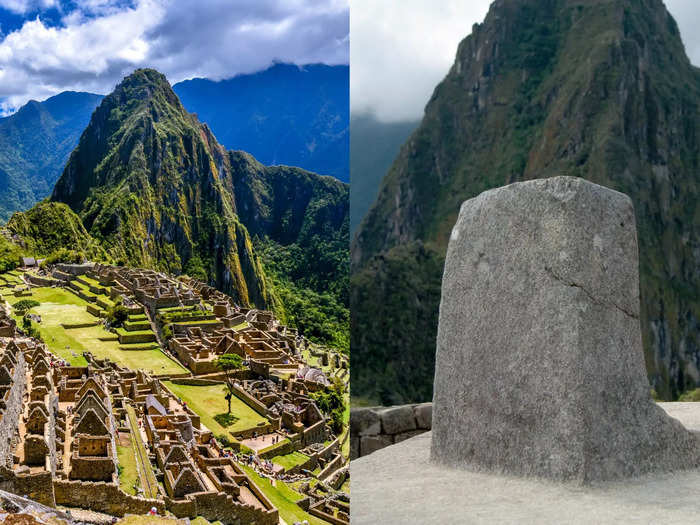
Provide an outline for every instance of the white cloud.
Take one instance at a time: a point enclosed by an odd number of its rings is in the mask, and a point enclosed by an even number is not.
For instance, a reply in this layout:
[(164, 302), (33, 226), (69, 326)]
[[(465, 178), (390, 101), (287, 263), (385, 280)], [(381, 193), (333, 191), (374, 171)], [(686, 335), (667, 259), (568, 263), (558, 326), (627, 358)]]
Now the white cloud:
[[(81, 3), (81, 9), (65, 14), (59, 27), (49, 27), (39, 17), (25, 22), (21, 28), (5, 36), (0, 42), (0, 113), (7, 114), (32, 98), (42, 99), (67, 89), (108, 93), (122, 77), (139, 67), (153, 67), (164, 73), (172, 83), (197, 76), (219, 79), (263, 69), (276, 60), (301, 64), (319, 62), (330, 64), (347, 64), (349, 59), (348, 38), (348, 0), (200, 0), (194, 10), (191, 3), (178, 0), (137, 0), (132, 7), (120, 7), (115, 0), (88, 0)], [(29, 0), (0, 0), (5, 3), (30, 4)]]
[(700, 32), (697, 31), (697, 26), (700, 19), (700, 3), (696, 0), (664, 0), (667, 8), (677, 22), (686, 50), (688, 56), (694, 65), (700, 66)]
[(381, 120), (401, 120), (418, 118), (434, 87), (446, 74), (454, 60), (458, 43), (471, 32), (472, 25), (483, 20), (491, 0), (445, 0), (437, 3), (424, 0), (353, 0), (350, 19), (351, 31), (351, 108), (354, 113), (373, 112)]
[[(422, 117), (424, 107), (430, 97), (435, 86), (444, 78), (453, 62), (459, 42), (471, 33), (473, 23), (482, 23), (492, 0), (445, 0), (438, 2), (427, 0), (352, 0), (351, 19), (351, 112), (356, 113), (370, 112), (383, 121), (413, 120)], [(695, 27), (700, 19), (700, 2), (696, 0), (666, 0), (667, 7), (678, 23), (689, 57), (694, 64), (700, 65), (700, 34)]]
[(56, 0), (0, 0), (0, 8), (4, 8), (16, 14), (23, 14), (38, 9), (43, 9), (53, 7), (57, 4)]

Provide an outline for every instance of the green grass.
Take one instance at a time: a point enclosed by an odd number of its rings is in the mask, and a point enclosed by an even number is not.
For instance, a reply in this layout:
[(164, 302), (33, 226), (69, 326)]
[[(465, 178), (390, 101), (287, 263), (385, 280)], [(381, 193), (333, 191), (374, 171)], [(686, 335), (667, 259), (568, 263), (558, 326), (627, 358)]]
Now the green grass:
[(207, 325), (221, 323), (221, 321), (217, 319), (213, 319), (209, 320), (204, 320), (182, 321), (175, 321), (171, 323), (178, 326), (201, 325)]
[(80, 279), (86, 282), (90, 285), (98, 287), (103, 287), (99, 282), (98, 280), (87, 276), (88, 275), (82, 275)]
[[(135, 370), (141, 369), (161, 375), (166, 374), (178, 374), (188, 372), (180, 364), (171, 359), (158, 349), (138, 351), (121, 351), (119, 341), (100, 341), (99, 337), (112, 335), (101, 326), (65, 330), (60, 324), (66, 322), (73, 323), (94, 322), (96, 318), (87, 312), (86, 307), (88, 303), (74, 294), (62, 288), (42, 288), (32, 288), (32, 299), (39, 301), (41, 305), (30, 310), (42, 317), (42, 323), (33, 323), (52, 352), (64, 359), (74, 366), (86, 366), (87, 363), (81, 353), (89, 350), (96, 358), (109, 358), (114, 362)], [(11, 305), (24, 298), (5, 297)], [(21, 318), (15, 316), (16, 321), (21, 325)], [(78, 355), (73, 357), (72, 352)]]
[(176, 384), (167, 380), (164, 385), (175, 395), (185, 401), (192, 410), (200, 416), (201, 422), (216, 434), (235, 433), (254, 428), (260, 423), (264, 423), (268, 420), (261, 416), (242, 401), (234, 396), (231, 402), (231, 412), (238, 420), (231, 426), (224, 428), (213, 418), (217, 415), (227, 413), (227, 403), (225, 399), (225, 387), (221, 385), (197, 386)]
[(115, 330), (117, 334), (125, 336), (132, 335), (142, 335), (153, 334), (153, 331), (151, 329), (145, 330), (141, 330), (129, 331), (121, 327), (120, 327)]
[(141, 480), (141, 485), (147, 498), (156, 498), (158, 495), (158, 485), (152, 467), (148, 458), (148, 453), (140, 434), (138, 423), (133, 406), (127, 406), (127, 413), (131, 430), (130, 435), (132, 447), (132, 453), (140, 468), (138, 469)]
[(289, 443), (290, 439), (285, 438), (284, 439), (274, 444), (259, 450), (258, 453), (261, 454), (269, 452), (282, 447), (287, 443)]
[(286, 471), (298, 465), (304, 464), (309, 458), (309, 456), (297, 451), (284, 455), (276, 456), (271, 459), (272, 462), (283, 467)]
[(117, 453), (119, 464), (122, 468), (119, 476), (120, 486), (123, 491), (132, 495), (136, 495), (137, 493), (136, 487), (138, 478), (138, 474), (136, 466), (136, 461), (133, 449), (131, 446), (125, 446), (117, 445)]
[(305, 497), (293, 490), (285, 484), (281, 482), (276, 482), (276, 486), (272, 486), (270, 480), (259, 476), (253, 469), (246, 465), (239, 465), (268, 498), (272, 503), (278, 509), (280, 517), (288, 524), (308, 520), (310, 525), (328, 525), (325, 521), (308, 514), (295, 503)]

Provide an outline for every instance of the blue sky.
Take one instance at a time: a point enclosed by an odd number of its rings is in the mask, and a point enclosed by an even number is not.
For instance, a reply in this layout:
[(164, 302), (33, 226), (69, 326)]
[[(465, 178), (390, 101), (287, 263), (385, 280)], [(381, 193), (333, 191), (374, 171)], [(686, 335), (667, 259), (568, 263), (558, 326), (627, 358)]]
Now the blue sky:
[(300, 64), (319, 63), (332, 64), (349, 64), (349, 0), (169, 0), (0, 0), (0, 115), (9, 114), (30, 99), (41, 100), (65, 90), (77, 90), (107, 94), (120, 79), (138, 67), (153, 67), (164, 73), (172, 83), (195, 77), (220, 79), (264, 69), (276, 61)]

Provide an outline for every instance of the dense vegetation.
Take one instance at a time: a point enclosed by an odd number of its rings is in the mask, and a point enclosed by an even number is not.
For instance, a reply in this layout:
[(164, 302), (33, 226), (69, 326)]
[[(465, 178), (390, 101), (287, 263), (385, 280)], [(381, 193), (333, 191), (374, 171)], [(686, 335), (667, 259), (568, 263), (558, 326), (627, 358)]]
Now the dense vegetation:
[[(359, 313), (351, 327), (353, 355), (359, 353), (351, 368), (353, 395), (391, 402), (430, 400), (440, 280), (446, 245), (461, 203), (485, 190), (521, 180), (558, 175), (579, 176), (630, 195), (635, 205), (640, 248), (641, 319), (646, 365), (652, 385), (661, 399), (672, 399), (700, 382), (695, 364), (700, 356), (696, 335), (700, 320), (700, 261), (695, 247), (700, 244), (697, 216), (700, 162), (700, 71), (688, 62), (676, 25), (660, 0), (573, 3), (562, 0), (518, 0), (494, 3), (485, 20), (460, 44), (454, 66), (436, 89), (425, 110), (424, 119), (403, 148), (382, 183), (378, 197), (359, 230), (353, 246), (352, 310)], [(430, 262), (418, 272), (416, 256)], [(399, 283), (412, 283), (411, 294), (403, 290)], [(380, 377), (373, 371), (380, 365)]]
[(256, 246), (263, 259), (266, 271), (270, 276), (277, 295), (282, 304), (284, 321), (290, 326), (297, 328), (300, 333), (316, 343), (334, 346), (348, 353), (349, 349), (348, 261), (347, 256), (347, 242), (337, 239), (331, 242), (315, 237), (309, 248), (305, 249), (294, 243), (287, 246), (283, 246), (270, 240), (257, 240)]
[(0, 203), (0, 223), (5, 223), (13, 212), (26, 209), (49, 194), (63, 167), (71, 151), (77, 145), (80, 134), (87, 124), (92, 112), (103, 97), (88, 93), (64, 92), (43, 102), (30, 101), (13, 115), (0, 119)]
[(330, 427), (337, 435), (343, 430), (343, 418), (346, 408), (346, 404), (344, 394), (344, 387), (342, 381), (335, 377), (331, 387), (311, 394), (310, 395), (316, 402), (320, 410), (330, 418)]
[(23, 254), (22, 250), (14, 243), (7, 240), (4, 236), (0, 235), (0, 273), (2, 273), (13, 269), (19, 266), (20, 258)]
[(28, 211), (15, 213), (7, 224), (8, 230), (20, 236), (25, 245), (27, 252), (42, 257), (50, 256), (52, 262), (57, 260), (79, 262), (75, 259), (105, 260), (106, 256), (105, 252), (93, 238), (86, 231), (79, 217), (67, 206), (61, 203), (40, 202)]

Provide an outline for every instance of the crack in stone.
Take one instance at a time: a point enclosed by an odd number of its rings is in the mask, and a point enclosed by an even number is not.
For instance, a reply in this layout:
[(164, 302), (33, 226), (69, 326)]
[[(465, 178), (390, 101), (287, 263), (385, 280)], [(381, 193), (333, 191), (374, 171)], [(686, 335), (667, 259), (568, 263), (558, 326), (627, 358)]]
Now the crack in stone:
[(575, 287), (583, 291), (589, 298), (593, 302), (600, 305), (611, 306), (617, 309), (626, 315), (638, 321), (639, 316), (631, 312), (612, 301), (606, 301), (596, 298), (589, 290), (577, 283), (562, 278), (555, 273), (550, 266), (545, 266), (545, 271), (553, 278), (561, 283), (571, 287)]

